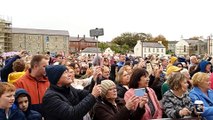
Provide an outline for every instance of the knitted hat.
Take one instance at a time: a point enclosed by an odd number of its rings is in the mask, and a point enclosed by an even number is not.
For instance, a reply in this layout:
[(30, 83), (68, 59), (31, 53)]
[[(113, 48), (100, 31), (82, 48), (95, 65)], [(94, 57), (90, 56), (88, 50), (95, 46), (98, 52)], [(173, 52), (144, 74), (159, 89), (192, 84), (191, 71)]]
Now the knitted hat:
[(48, 66), (47, 66), (45, 70), (46, 70), (46, 74), (48, 78), (50, 83), (56, 85), (59, 80), (61, 76), (64, 72), (64, 71), (68, 69), (64, 66), (62, 65), (50, 65)]
[(106, 92), (111, 88), (109, 87), (115, 86), (115, 83), (111, 80), (105, 80), (101, 81), (101, 88), (102, 92), (101, 90), (101, 96), (104, 97), (106, 97), (104, 96), (108, 93)]

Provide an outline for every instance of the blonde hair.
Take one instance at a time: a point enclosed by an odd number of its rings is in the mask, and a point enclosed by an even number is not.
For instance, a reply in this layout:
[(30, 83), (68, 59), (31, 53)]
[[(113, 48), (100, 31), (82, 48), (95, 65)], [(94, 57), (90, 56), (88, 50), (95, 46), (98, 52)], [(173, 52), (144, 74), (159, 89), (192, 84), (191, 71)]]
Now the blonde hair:
[(6, 92), (15, 92), (16, 89), (14, 85), (10, 83), (4, 82), (0, 82), (0, 98), (2, 95), (3, 94)]
[(200, 84), (204, 81), (202, 80), (209, 78), (209, 75), (206, 73), (200, 72), (195, 73), (192, 77), (192, 80), (193, 86), (198, 87), (199, 85)]

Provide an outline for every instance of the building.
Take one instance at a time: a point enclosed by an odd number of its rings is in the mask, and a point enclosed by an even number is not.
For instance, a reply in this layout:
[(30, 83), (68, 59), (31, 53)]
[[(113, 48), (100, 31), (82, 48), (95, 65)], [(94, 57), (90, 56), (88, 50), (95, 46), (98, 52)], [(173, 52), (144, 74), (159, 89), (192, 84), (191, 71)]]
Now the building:
[(12, 49), (16, 51), (18, 51), (24, 49), (30, 52), (31, 54), (44, 53), (48, 51), (50, 51), (51, 54), (62, 53), (60, 52), (67, 53), (68, 51), (68, 46), (69, 32), (65, 30), (56, 30), (38, 29), (19, 28), (12, 28)]
[(175, 46), (178, 41), (168, 41), (168, 52), (173, 53), (175, 53)]
[(96, 40), (93, 38), (89, 37), (85, 37), (85, 34), (83, 37), (79, 37), (79, 35), (76, 37), (70, 37), (69, 40), (69, 51), (72, 52), (81, 52), (81, 50), (83, 50), (88, 47), (97, 47), (98, 40)]
[(157, 42), (153, 42), (149, 41), (142, 42), (139, 40), (138, 39), (136, 46), (134, 48), (134, 55), (137, 56), (142, 56), (143, 58), (147, 57), (152, 54), (152, 55), (156, 55), (160, 57), (165, 56), (166, 52), (166, 48), (165, 47), (161, 42), (162, 41)]
[(86, 48), (85, 49), (81, 51), (81, 56), (88, 55), (93, 55), (98, 53), (100, 56), (101, 52), (100, 48), (94, 47), (88, 47)]
[(207, 42), (206, 42), (202, 40), (197, 40), (187, 39), (183, 39), (179, 41), (178, 41), (175, 46), (175, 54), (179, 56), (192, 55), (201, 55), (203, 56), (206, 52), (207, 54), (208, 49), (207, 51)]
[(9, 17), (5, 18), (2, 16), (0, 16), (0, 52), (7, 52), (12, 51), (12, 23), (10, 18)]

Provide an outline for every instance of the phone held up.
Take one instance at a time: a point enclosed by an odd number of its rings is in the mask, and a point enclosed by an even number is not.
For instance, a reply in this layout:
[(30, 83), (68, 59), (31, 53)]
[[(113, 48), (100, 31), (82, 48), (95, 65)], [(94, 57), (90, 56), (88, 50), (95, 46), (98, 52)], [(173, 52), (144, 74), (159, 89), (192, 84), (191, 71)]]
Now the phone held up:
[(146, 94), (146, 89), (144, 88), (137, 88), (139, 89), (134, 89), (135, 96), (141, 97), (144, 96), (145, 92)]

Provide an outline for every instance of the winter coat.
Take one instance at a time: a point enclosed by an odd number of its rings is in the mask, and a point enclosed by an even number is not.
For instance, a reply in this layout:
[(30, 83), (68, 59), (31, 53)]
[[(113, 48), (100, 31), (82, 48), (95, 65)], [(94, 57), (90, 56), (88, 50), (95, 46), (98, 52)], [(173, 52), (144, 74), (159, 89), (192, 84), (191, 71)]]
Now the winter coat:
[(204, 105), (204, 111), (202, 115), (202, 117), (203, 117), (208, 120), (213, 120), (213, 90), (209, 89), (207, 93), (208, 93), (208, 97), (199, 89), (201, 88), (195, 87), (189, 92), (189, 95), (193, 103), (196, 101), (194, 100), (199, 100), (203, 101)]
[(17, 101), (20, 95), (24, 95), (22, 94), (26, 95), (26, 96), (28, 99), (28, 104), (29, 102), (28, 109), (25, 111), (21, 111), (26, 115), (24, 116), (28, 119), (26, 120), (42, 120), (42, 117), (40, 113), (36, 111), (32, 110), (31, 109), (31, 98), (29, 94), (28, 94), (26, 90), (22, 89), (17, 89), (15, 95), (15, 102), (16, 106), (20, 106), (18, 105), (18, 101)]
[(7, 82), (8, 78), (8, 75), (13, 72), (12, 65), (13, 67), (13, 62), (17, 60), (18, 59), (19, 59), (21, 58), (17, 55), (16, 55), (13, 57), (8, 59), (7, 61), (8, 61), (5, 65), (1, 70), (0, 73), (1, 71), (1, 81), (3, 82)]
[(93, 120), (103, 120), (104, 117), (104, 120), (140, 120), (144, 113), (145, 113), (145, 109), (143, 107), (143, 109), (138, 107), (136, 111), (134, 112), (132, 112), (125, 107), (121, 100), (116, 100), (117, 107), (106, 100), (104, 99), (99, 101), (98, 101), (96, 105), (95, 106), (94, 111), (95, 111)]
[(72, 87), (73, 86), (67, 87), (60, 87), (51, 84), (47, 91), (46, 92), (44, 97), (43, 98), (43, 102), (42, 107), (44, 111), (44, 114), (45, 120), (83, 120), (83, 117), (91, 110), (93, 106), (96, 102), (96, 98), (86, 90), (79, 90)]
[(31, 100), (32, 106), (31, 105), (32, 110), (33, 110), (37, 111), (43, 115), (42, 112), (41, 106), (42, 102), (42, 99), (45, 93), (48, 88), (50, 83), (49, 82), (47, 78), (47, 77), (44, 76), (42, 79), (38, 80), (37, 81), (34, 77), (33, 78), (30, 74), (31, 69), (29, 69), (22, 77), (17, 80), (14, 84), (16, 87), (17, 88), (22, 88), (26, 90), (29, 94), (31, 96)]
[(5, 110), (4, 109), (0, 109), (0, 120), (27, 120), (25, 117), (23, 112), (16, 107), (16, 105), (12, 105), (12, 106), (9, 110), (9, 114), (8, 118), (6, 117)]

